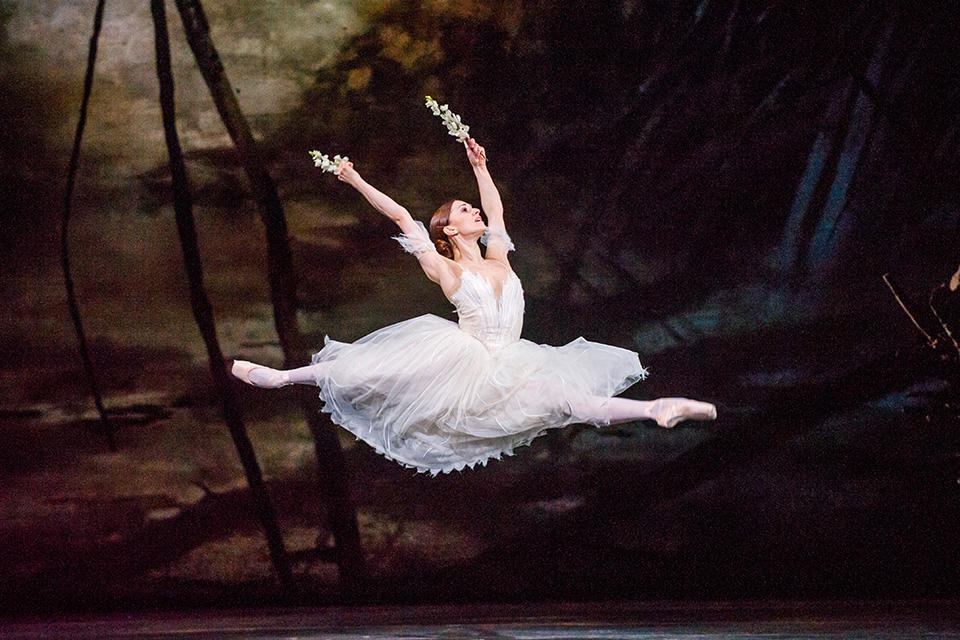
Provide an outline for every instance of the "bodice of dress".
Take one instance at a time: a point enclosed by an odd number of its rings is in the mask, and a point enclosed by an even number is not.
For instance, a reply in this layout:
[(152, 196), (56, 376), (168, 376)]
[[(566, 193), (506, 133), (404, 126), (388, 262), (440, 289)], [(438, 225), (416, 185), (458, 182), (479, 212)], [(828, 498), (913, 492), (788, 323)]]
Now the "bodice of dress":
[[(498, 297), (493, 283), (485, 276), (479, 273), (463, 269), (459, 288), (450, 298), (456, 309), (461, 330), (476, 338), (490, 350), (497, 350), (520, 339), (524, 309), (523, 290), (518, 276), (510, 268)], [(417, 232), (413, 234), (403, 234), (394, 237), (406, 251), (419, 258), (427, 252), (436, 252), (436, 248), (423, 224), (417, 220)], [(489, 246), (496, 242), (508, 250), (514, 250), (514, 246), (509, 236), (502, 227), (490, 227), (480, 241)]]
[(523, 292), (519, 277), (510, 269), (498, 299), (492, 282), (482, 274), (464, 269), (461, 277), (460, 286), (450, 299), (455, 306), (459, 319), (459, 326), (461, 330), (475, 337), (489, 349), (495, 350), (517, 341), (521, 335), (524, 307)]

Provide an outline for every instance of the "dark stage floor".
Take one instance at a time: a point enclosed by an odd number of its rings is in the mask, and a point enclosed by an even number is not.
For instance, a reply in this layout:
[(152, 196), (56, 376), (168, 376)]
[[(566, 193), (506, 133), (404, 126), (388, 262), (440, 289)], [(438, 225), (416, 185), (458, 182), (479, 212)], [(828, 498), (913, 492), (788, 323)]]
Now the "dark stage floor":
[(293, 639), (334, 638), (348, 640), (363, 638), (444, 639), (582, 639), (597, 640), (630, 639), (657, 640), (777, 638), (841, 639), (880, 638), (889, 640), (960, 637), (959, 601), (833, 602), (710, 602), (606, 603), (348, 608), (317, 608), (134, 614), (37, 618), (0, 623), (0, 637), (12, 639), (39, 638), (208, 638)]

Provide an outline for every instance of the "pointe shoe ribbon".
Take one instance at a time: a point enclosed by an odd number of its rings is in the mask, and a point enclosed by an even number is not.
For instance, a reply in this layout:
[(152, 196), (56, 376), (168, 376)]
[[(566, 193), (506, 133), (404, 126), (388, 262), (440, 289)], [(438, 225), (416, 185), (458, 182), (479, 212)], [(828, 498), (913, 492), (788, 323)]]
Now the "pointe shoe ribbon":
[(655, 418), (659, 426), (666, 428), (671, 428), (681, 421), (688, 420), (715, 420), (717, 415), (716, 408), (713, 404), (682, 398), (664, 398), (656, 402), (661, 402), (664, 406), (655, 412)]

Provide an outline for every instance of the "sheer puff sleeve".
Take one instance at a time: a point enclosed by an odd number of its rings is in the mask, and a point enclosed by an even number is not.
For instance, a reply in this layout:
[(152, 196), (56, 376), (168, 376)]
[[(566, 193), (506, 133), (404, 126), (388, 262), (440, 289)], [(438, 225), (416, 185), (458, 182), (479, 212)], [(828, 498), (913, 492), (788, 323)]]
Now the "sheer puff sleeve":
[(515, 247), (510, 237), (504, 227), (488, 227), (486, 232), (481, 236), (480, 241), (489, 247), (491, 243), (496, 243), (503, 244), (506, 248), (507, 251), (515, 251)]
[(395, 240), (400, 244), (404, 251), (413, 254), (416, 258), (427, 252), (436, 252), (436, 247), (429, 237), (429, 233), (421, 221), (415, 221), (418, 228), (417, 232), (413, 234), (402, 233), (398, 236), (391, 236)]

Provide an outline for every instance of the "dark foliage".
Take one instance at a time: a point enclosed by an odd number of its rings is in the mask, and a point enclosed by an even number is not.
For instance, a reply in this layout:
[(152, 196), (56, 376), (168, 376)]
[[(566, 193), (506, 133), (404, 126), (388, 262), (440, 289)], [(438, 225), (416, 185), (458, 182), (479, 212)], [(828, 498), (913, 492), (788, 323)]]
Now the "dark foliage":
[[(371, 28), (353, 41), (337, 66), (320, 74), (295, 118), (297, 137), (351, 153), (382, 182), (410, 192), (422, 217), (447, 196), (441, 175), (457, 168), (461, 159), (420, 104), (425, 93), (450, 104), (491, 151), (492, 167), (507, 192), (509, 224), (553, 252), (567, 302), (613, 302), (656, 311), (670, 310), (702, 292), (766, 274), (761, 247), (776, 246), (811, 143), (836, 88), (851, 82), (872, 104), (871, 136), (847, 199), (847, 209), (857, 212), (856, 231), (835, 253), (859, 277), (862, 264), (887, 263), (903, 237), (935, 207), (953, 197), (957, 171), (957, 103), (960, 80), (946, 62), (960, 53), (950, 33), (947, 6), (935, 3), (920, 9), (896, 3), (809, 3), (705, 2), (558, 3), (533, 7), (505, 0), (473, 15), (440, 14), (411, 1), (381, 14)], [(397, 163), (421, 152), (435, 157), (435, 176), (417, 174), (418, 184), (398, 184)], [(871, 84), (864, 74), (886, 27), (893, 31), (884, 49), (879, 83)], [(616, 285), (599, 289), (584, 272), (598, 269)], [(810, 243), (815, 215), (801, 232)], [(570, 298), (570, 292), (583, 289), (587, 297)], [(684, 296), (663, 296), (670, 290), (683, 290)]]

